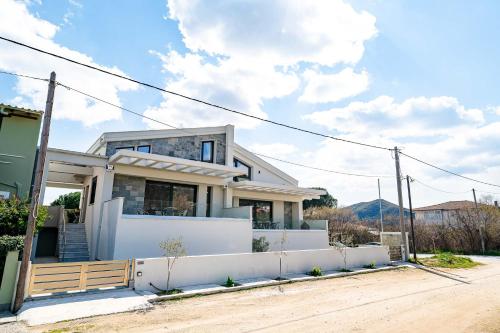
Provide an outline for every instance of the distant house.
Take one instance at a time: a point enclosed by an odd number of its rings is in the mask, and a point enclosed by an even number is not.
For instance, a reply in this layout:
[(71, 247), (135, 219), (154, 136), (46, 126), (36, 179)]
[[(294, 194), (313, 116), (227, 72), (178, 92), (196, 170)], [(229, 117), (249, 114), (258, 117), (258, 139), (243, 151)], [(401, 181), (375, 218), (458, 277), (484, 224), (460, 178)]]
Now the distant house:
[(42, 116), (43, 112), (7, 105), (0, 103), (0, 198), (8, 198), (13, 196), (17, 196), (21, 198), (27, 198), (30, 194), (36, 157), (38, 139)]
[(474, 202), (465, 200), (461, 201), (450, 201), (434, 205), (417, 208), (414, 209), (415, 215), (416, 220), (429, 224), (446, 223), (452, 223), (456, 221), (456, 218), (459, 213), (475, 207)]

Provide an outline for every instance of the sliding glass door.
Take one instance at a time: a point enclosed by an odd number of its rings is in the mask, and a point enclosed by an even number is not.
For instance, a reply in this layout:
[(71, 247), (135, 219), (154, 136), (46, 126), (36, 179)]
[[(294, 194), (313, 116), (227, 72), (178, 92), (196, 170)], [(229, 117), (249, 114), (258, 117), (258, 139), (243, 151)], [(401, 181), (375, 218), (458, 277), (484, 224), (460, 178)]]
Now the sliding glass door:
[(196, 216), (196, 207), (197, 187), (194, 185), (190, 185), (146, 180), (146, 184), (144, 202), (144, 210), (145, 214), (152, 215), (179, 216)]

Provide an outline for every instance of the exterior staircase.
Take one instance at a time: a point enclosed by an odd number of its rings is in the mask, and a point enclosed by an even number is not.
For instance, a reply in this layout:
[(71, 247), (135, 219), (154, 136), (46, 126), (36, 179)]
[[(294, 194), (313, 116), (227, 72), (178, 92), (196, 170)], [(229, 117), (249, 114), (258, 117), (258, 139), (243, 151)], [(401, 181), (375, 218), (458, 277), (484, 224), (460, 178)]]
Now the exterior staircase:
[(85, 229), (85, 225), (82, 223), (67, 223), (65, 226), (65, 236), (63, 231), (61, 236), (60, 234), (59, 241), (59, 261), (66, 262), (89, 261), (89, 255), (88, 246)]

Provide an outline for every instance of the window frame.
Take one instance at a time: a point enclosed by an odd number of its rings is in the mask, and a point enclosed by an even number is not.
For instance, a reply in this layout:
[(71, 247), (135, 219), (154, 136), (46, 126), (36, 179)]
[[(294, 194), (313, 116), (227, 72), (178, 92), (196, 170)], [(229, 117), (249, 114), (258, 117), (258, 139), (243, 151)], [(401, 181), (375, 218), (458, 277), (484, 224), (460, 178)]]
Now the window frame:
[(189, 188), (193, 189), (193, 216), (187, 215), (190, 217), (197, 217), (197, 208), (198, 190), (199, 190), (197, 185), (183, 183), (179, 183), (166, 181), (161, 181), (150, 179), (146, 179), (145, 184), (145, 188), (143, 206), (143, 210), (146, 210), (146, 203), (147, 199), (146, 198), (147, 188), (148, 184), (153, 184), (165, 186), (167, 191), (164, 195), (168, 200), (169, 198), (171, 203), (174, 197), (174, 187), (176, 186)]
[[(151, 152), (151, 145), (149, 144), (147, 145), (140, 145), (136, 146), (136, 150), (137, 152), (148, 153), (150, 154)], [(144, 147), (147, 147), (148, 149), (148, 151), (146, 152), (140, 151), (139, 149)]]
[(97, 180), (98, 176), (94, 176), (91, 181), (90, 188), (89, 202), (89, 206), (94, 204), (95, 203), (95, 199), (97, 188)]
[(124, 146), (120, 147), (115, 147), (115, 153), (119, 151), (120, 150), (124, 150), (135, 151), (135, 146)]
[[(200, 160), (201, 162), (210, 163), (214, 163), (215, 157), (215, 141), (213, 140), (203, 140), (201, 144), (201, 155)], [(210, 158), (209, 160), (205, 160), (204, 157), (204, 145), (206, 144), (210, 144), (211, 146)]]
[(252, 180), (252, 167), (246, 163), (237, 158), (233, 158), (233, 166), (237, 168), (239, 167), (236, 164), (238, 163), (242, 165), (248, 169), (248, 171), (247, 175), (242, 175), (233, 177), (233, 180), (237, 182), (237, 181), (244, 180)]

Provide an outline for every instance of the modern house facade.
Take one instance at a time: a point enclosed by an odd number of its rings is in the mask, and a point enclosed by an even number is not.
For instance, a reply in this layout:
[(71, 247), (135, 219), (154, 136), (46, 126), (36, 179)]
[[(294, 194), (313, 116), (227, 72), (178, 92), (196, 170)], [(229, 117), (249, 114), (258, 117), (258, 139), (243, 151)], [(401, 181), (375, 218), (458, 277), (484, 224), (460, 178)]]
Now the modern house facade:
[(9, 198), (14, 196), (25, 199), (30, 195), (37, 150), (37, 145), (42, 116), (43, 112), (8, 105), (0, 103), (0, 198)]
[(463, 212), (469, 209), (473, 209), (475, 206), (474, 202), (465, 200), (461, 201), (451, 201), (429, 206), (422, 207), (414, 209), (415, 215), (415, 219), (424, 223), (429, 224), (452, 224), (456, 222), (457, 216), (460, 212)]
[(299, 187), (297, 180), (235, 143), (233, 125), (217, 127), (103, 133), (85, 153), (49, 148), (44, 175), (44, 186), (73, 188), (82, 190), (80, 221), (84, 223), (90, 259), (121, 259), (133, 257), (154, 257), (162, 254), (159, 244), (162, 240), (181, 238), (189, 255), (252, 252), (252, 240), (264, 237), (271, 250), (284, 247), (290, 250), (328, 247), (327, 221), (303, 221), (302, 200), (317, 198), (325, 191)]

